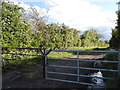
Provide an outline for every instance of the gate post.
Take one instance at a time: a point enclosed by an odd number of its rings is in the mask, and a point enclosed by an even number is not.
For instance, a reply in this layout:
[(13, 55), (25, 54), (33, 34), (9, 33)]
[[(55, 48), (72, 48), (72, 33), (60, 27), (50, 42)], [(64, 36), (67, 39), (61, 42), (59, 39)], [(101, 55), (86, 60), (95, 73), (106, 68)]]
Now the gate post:
[(120, 50), (118, 53), (118, 77), (120, 77)]
[(47, 77), (47, 55), (53, 50), (51, 49), (49, 50), (43, 49), (43, 52), (42, 49), (39, 49), (40, 52), (42, 56), (42, 61), (43, 59), (42, 63), (43, 61), (43, 78), (46, 79)]
[(42, 55), (43, 61), (43, 78), (46, 79), (46, 69), (47, 59), (46, 55), (47, 57), (46, 53), (46, 49), (42, 49), (44, 50), (44, 54)]
[(118, 51), (118, 88), (120, 88), (119, 86), (120, 84), (120, 51)]
[[(79, 75), (79, 64), (80, 66), (79, 61), (79, 52), (77, 50), (77, 60), (78, 58), (77, 63), (77, 68), (78, 66), (77, 70), (77, 74)], [(78, 83), (79, 81), (79, 77), (78, 75), (77, 78)]]
[(118, 78), (120, 78), (120, 51), (118, 51)]

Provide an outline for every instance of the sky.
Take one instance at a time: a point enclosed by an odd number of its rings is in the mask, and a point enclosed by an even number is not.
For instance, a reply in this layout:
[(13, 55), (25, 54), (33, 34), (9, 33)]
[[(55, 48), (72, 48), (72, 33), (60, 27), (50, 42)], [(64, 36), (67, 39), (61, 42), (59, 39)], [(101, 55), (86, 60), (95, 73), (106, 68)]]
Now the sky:
[(26, 9), (28, 9), (30, 5), (35, 6), (37, 10), (38, 9), (48, 10), (49, 8), (48, 16), (49, 14), (49, 18), (48, 22), (50, 23), (53, 22), (58, 23), (56, 22), (63, 23), (69, 26), (69, 27), (74, 28), (83, 32), (89, 29), (95, 29), (100, 33), (103, 35), (104, 35), (104, 39), (107, 40), (111, 38), (111, 28), (115, 28), (116, 24), (117, 17), (116, 12), (118, 9), (118, 5), (116, 3), (120, 0), (10, 0), (16, 2), (21, 2), (21, 6), (25, 8)]

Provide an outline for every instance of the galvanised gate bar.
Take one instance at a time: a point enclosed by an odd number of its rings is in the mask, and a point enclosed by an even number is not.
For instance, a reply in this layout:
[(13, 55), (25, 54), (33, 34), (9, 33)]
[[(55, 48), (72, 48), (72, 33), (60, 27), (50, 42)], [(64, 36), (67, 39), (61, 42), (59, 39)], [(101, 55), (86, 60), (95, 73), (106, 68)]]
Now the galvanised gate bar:
[[(79, 72), (80, 69), (87, 70), (102, 71), (114, 72), (118, 73), (118, 79), (120, 76), (120, 51), (106, 51), (98, 50), (100, 51), (92, 50), (53, 50), (51, 51), (58, 52), (72, 52), (76, 53), (75, 52), (77, 53), (77, 57), (76, 59), (68, 58), (49, 58), (45, 59), (46, 61), (44, 62), (46, 62), (45, 65), (45, 78), (49, 80), (53, 80), (65, 82), (80, 84), (88, 85), (93, 86), (95, 86), (95, 84), (90, 83), (80, 82), (80, 77), (87, 77), (92, 78), (107, 79), (113, 79), (115, 78), (105, 77), (99, 77), (95, 76), (85, 75), (80, 74), (80, 70)], [(78, 57), (80, 57), (80, 53), (84, 53), (82, 52), (87, 53), (114, 53), (118, 54), (118, 62), (116, 59), (116, 61), (100, 60), (94, 60), (96, 59), (92, 60), (83, 59), (85, 60), (83, 60)], [(113, 63), (117, 64), (117, 68), (118, 68), (117, 70), (107, 69), (95, 68), (81, 67), (80, 65), (80, 61), (86, 62), (90, 63), (88, 62), (98, 62), (102, 63), (100, 62), (105, 63)], [(47, 60), (61, 60), (59, 61), (63, 60), (72, 61), (77, 61), (77, 66), (73, 66), (57, 65), (52, 65), (48, 64), (48, 61)], [(49, 72), (48, 67), (61, 68), (66, 69), (64, 68), (74, 69), (72, 68), (77, 69), (77, 74), (70, 73), (56, 72), (50, 71)], [(76, 81), (66, 80), (65, 79), (51, 78), (48, 76), (48, 74), (61, 75), (75, 76), (77, 77)]]
[[(87, 70), (102, 71), (114, 72), (117, 73), (118, 80), (120, 77), (120, 51), (110, 51), (94, 50), (51, 50), (51, 49), (49, 50), (37, 48), (23, 48), (7, 47), (2, 47), (2, 49), (10, 48), (13, 49), (23, 49), (38, 50), (41, 54), (43, 58), (43, 78), (47, 79), (48, 80), (53, 80), (65, 82), (80, 84), (88, 85), (93, 86), (95, 86), (95, 84), (90, 83), (80, 82), (80, 77), (88, 77), (92, 78), (107, 79), (113, 79), (115, 78), (105, 77), (100, 77), (85, 75), (80, 74), (80, 69)], [(115, 53), (119, 56), (116, 58), (119, 58), (115, 61), (101, 60), (90, 60), (84, 59), (84, 60), (79, 58), (81, 53)], [(80, 65), (80, 61), (87, 62), (95, 62), (112, 63), (117, 64), (117, 68), (116, 70), (108, 69), (95, 68), (81, 67)], [(47, 56), (51, 51), (54, 52), (73, 52), (77, 54), (77, 58), (74, 59), (70, 58), (47, 58)], [(48, 60), (55, 60), (64, 61), (64, 60), (71, 61), (76, 61), (77, 63), (77, 65), (76, 66), (72, 66), (58, 65), (54, 65), (48, 64)], [(77, 74), (70, 73), (56, 72), (50, 71), (49, 72), (48, 67), (63, 68), (63, 69), (67, 68), (71, 69), (75, 69), (77, 70)], [(49, 74), (62, 75), (74, 76), (77, 77), (76, 81), (61, 79), (55, 78), (51, 78), (47, 75)], [(10, 53), (8, 54), (22, 55), (26, 55), (28, 54), (20, 54), (14, 53)], [(39, 56), (41, 55), (27, 55), (29, 56)], [(9, 58), (8, 60), (10, 60)], [(12, 58), (11, 60), (13, 60)]]

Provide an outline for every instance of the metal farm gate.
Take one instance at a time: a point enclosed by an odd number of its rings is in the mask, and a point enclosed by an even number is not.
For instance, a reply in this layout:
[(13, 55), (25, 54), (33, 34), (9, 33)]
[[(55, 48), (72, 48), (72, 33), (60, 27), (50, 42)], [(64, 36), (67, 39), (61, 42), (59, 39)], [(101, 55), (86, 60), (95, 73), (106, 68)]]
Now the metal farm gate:
[[(43, 60), (43, 78), (47, 79), (48, 80), (53, 80), (65, 82), (71, 83), (82, 84), (90, 86), (95, 86), (96, 84), (85, 82), (81, 81), (82, 78), (97, 78), (105, 80), (108, 79), (115, 79), (112, 77), (113, 78), (109, 77), (102, 77), (92, 76), (87, 74), (83, 74), (82, 75), (81, 70), (85, 71), (83, 70), (94, 71), (100, 71), (104, 72), (104, 71), (106, 72), (117, 73), (117, 79), (119, 79), (120, 77), (120, 51), (114, 51), (92, 50), (51, 50), (51, 49), (49, 50), (37, 48), (21, 48), (7, 47), (2, 48), (4, 49), (8, 48), (15, 49), (25, 49), (36, 50), (40, 52), (42, 56)], [(90, 59), (80, 59), (80, 56), (84, 53), (91, 53), (89, 54), (94, 53), (113, 53), (117, 54), (117, 60), (115, 61), (106, 60)], [(117, 69), (112, 70), (111, 68), (108, 69), (96, 67), (82, 67), (80, 64), (83, 62), (87, 62), (88, 64), (93, 62), (94, 63), (110, 63), (115, 64), (117, 65)], [(71, 52), (75, 54), (76, 56), (76, 58), (47, 58), (47, 55), (51, 52)], [(66, 64), (59, 65), (59, 63), (57, 64), (52, 64), (51, 62), (56, 60), (59, 61), (64, 61), (62, 62), (69, 61), (70, 63), (74, 63), (72, 62), (75, 61), (74, 66)], [(71, 78), (65, 79), (67, 78), (57, 78), (53, 76), (55, 75), (59, 75), (59, 77), (61, 77), (68, 76), (66, 77), (73, 76), (74, 78), (74, 80), (71, 80)], [(62, 70), (64, 70), (65, 69), (75, 69), (72, 71), (76, 71), (76, 73), (68, 72), (62, 72)], [(53, 69), (57, 69), (55, 68), (61, 68), (61, 71), (56, 70)], [(23, 55), (25, 54), (21, 54), (19, 55)], [(35, 55), (33, 56), (37, 56), (39, 55)], [(49, 76), (51, 75), (52, 77)]]
[[(112, 72), (116, 72), (118, 76), (119, 79), (120, 75), (120, 52), (118, 51), (104, 51), (98, 50), (100, 51), (92, 50), (88, 50), (90, 51), (84, 50), (51, 50), (54, 52), (72, 52), (77, 54), (77, 58), (72, 59), (74, 58), (47, 58), (44, 54), (44, 78), (48, 80), (52, 80), (66, 82), (71, 83), (82, 84), (90, 86), (95, 86), (95, 84), (91, 83), (82, 82), (80, 81), (80, 77), (89, 78), (95, 78), (104, 79), (102, 80), (107, 79), (113, 79), (115, 78), (105, 77), (101, 77), (86, 75), (82, 75), (80, 72), (81, 68), (82, 70), (86, 70), (101, 71)], [(100, 60), (94, 60), (96, 59), (90, 60), (84, 59), (84, 60), (79, 58), (81, 53), (114, 53), (118, 54), (118, 62), (116, 59), (116, 61)], [(106, 63), (112, 63), (117, 64), (117, 68), (118, 68), (117, 70), (107, 69), (96, 68), (86, 67), (81, 67), (80, 64), (82, 62), (86, 62), (90, 63), (91, 62)], [(62, 61), (66, 60), (67, 61), (76, 61), (76, 66), (72, 66), (60, 65), (51, 65), (49, 62), (49, 60), (55, 60)], [(64, 69), (68, 68), (69, 69), (76, 69), (77, 73), (76, 74), (70, 73), (58, 72), (49, 70), (50, 69), (47, 69), (51, 67), (56, 68), (60, 68)], [(69, 76), (73, 76), (76, 77), (76, 80), (70, 80), (55, 78), (54, 75), (61, 75), (61, 77), (65, 75), (67, 75), (69, 78)], [(52, 78), (48, 76), (50, 75), (47, 74), (52, 74), (53, 77)], [(47, 49), (46, 52), (48, 52)]]

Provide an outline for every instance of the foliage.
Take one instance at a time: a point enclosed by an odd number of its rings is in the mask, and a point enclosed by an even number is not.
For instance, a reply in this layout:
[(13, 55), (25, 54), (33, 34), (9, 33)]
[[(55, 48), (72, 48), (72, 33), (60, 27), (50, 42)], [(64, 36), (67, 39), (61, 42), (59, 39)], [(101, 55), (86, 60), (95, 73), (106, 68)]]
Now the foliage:
[[(14, 3), (8, 2), (10, 3), (2, 2), (2, 7), (3, 5), (2, 12), (3, 10), (2, 19), (2, 31), (3, 37), (2, 41), (3, 47), (37, 47), (51, 49), (66, 49), (69, 47), (80, 47), (80, 46), (84, 47), (103, 46), (105, 45), (104, 41), (100, 41), (99, 39), (100, 39), (102, 35), (97, 33), (97, 31), (95, 30), (89, 30), (83, 33), (83, 35), (80, 35), (80, 31), (77, 30), (73, 28), (70, 28), (63, 23), (64, 24), (55, 23), (47, 24), (47, 10), (46, 12), (42, 12), (42, 10), (39, 11), (37, 10), (33, 7), (31, 7), (28, 14), (25, 14), (25, 10), (17, 5), (14, 5)], [(25, 16), (26, 15), (28, 16)], [(30, 18), (27, 18), (28, 17)]]
[(117, 17), (118, 15), (117, 25), (115, 29), (112, 29), (112, 38), (110, 40), (110, 47), (116, 49), (118, 49), (119, 51), (120, 47), (120, 12), (118, 10)]
[[(33, 7), (31, 7), (29, 11), (25, 11), (23, 8), (18, 5), (16, 5), (12, 2), (4, 2), (3, 0), (2, 5), (2, 16), (0, 16), (2, 25), (2, 46), (5, 47), (19, 47), (23, 48), (27, 47), (36, 48), (57, 49), (67, 49), (70, 47), (90, 47), (107, 46), (108, 44), (107, 42), (103, 41), (100, 40), (101, 36), (101, 34), (98, 34), (96, 30), (89, 30), (80, 35), (80, 31), (76, 30), (78, 29), (71, 28), (63, 23), (61, 24), (57, 23), (53, 23), (49, 24), (47, 22), (48, 14), (47, 16), (48, 11), (44, 12), (41, 10), (39, 11), (37, 10)], [(7, 61), (4, 59), (15, 59), (23, 61), (24, 60), (28, 57), (27, 56), (23, 56), (17, 55), (18, 56), (7, 54), (4, 53), (13, 53), (32, 54), (36, 54), (39, 52), (27, 50), (20, 50), (12, 49), (8, 48), (10, 49), (5, 49), (1, 52), (5, 54), (2, 54), (3, 61), (5, 62), (5, 65), (7, 65), (7, 63), (12, 64), (17, 62), (15, 61)], [(66, 55), (70, 55), (72, 54), (64, 53), (66, 57)]]
[(32, 25), (32, 31), (33, 29), (32, 33), (32, 37), (31, 40), (32, 38), (31, 46), (34, 47), (46, 48), (49, 47), (49, 42), (48, 44), (49, 40), (49, 34), (47, 33), (49, 33), (47, 29), (46, 28), (47, 24), (46, 26), (47, 18), (47, 14), (44, 14), (46, 13), (41, 10), (37, 10), (36, 8), (32, 7), (31, 6), (29, 12), (28, 10), (29, 14), (28, 13), (29, 17), (29, 18)]
[[(19, 70), (19, 69), (31, 66), (35, 66), (34, 65), (42, 63), (42, 61), (41, 56), (27, 56), (27, 57), (21, 60), (16, 58), (13, 58), (17, 60), (5, 60), (3, 63), (3, 68), (2, 66), (3, 73), (6, 72), (8, 72), (14, 70)], [(16, 57), (19, 55), (15, 55)]]
[(79, 44), (80, 42), (80, 35), (79, 34), (80, 32), (75, 29), (70, 28), (64, 24), (57, 24), (54, 23), (46, 25), (48, 26), (48, 30), (50, 35), (50, 42), (52, 45), (53, 49), (66, 49), (68, 47), (73, 46), (77, 46), (81, 44)]
[(96, 30), (87, 30), (89, 31), (85, 31), (83, 34), (82, 36), (81, 34), (82, 43), (82, 47), (96, 47), (105, 46), (108, 44), (103, 41), (99, 39), (104, 36), (100, 35), (102, 34), (98, 34)]
[[(23, 47), (28, 47), (32, 46), (30, 44), (31, 38), (30, 40), (31, 36), (30, 38), (31, 34), (31, 26), (29, 22), (29, 19), (27, 17), (26, 18), (24, 13), (25, 11), (21, 6), (20, 8), (17, 4), (16, 6), (13, 2), (6, 1), (5, 3), (3, 0), (2, 5), (2, 16), (0, 16), (2, 25), (2, 46), (5, 47), (20, 47), (25, 48)], [(9, 49), (5, 49), (1, 52), (4, 53), (25, 53), (30, 51), (28, 50), (23, 50)], [(12, 59), (16, 58), (12, 55), (2, 54), (3, 62), (5, 58), (9, 59), (14, 58)], [(20, 60), (26, 57), (20, 56), (15, 57)]]
[[(115, 79), (111, 80), (107, 80), (105, 81), (106, 87), (107, 88), (114, 88), (118, 87), (118, 73), (114, 72), (102, 72), (103, 76), (106, 77), (110, 77)], [(116, 53), (107, 53), (103, 58), (103, 59), (111, 61), (118, 61), (118, 54)], [(102, 63), (102, 68), (106, 69), (117, 70), (118, 69), (118, 65), (113, 63)], [(111, 84), (112, 82), (112, 86)]]
[(119, 44), (118, 40), (118, 36), (117, 33), (118, 35), (118, 30), (116, 29), (112, 29), (112, 37), (110, 41), (110, 46), (113, 48), (117, 48)]
[(1, 20), (2, 26), (2, 36), (3, 34), (2, 45), (4, 47), (28, 47), (30, 46), (29, 39), (30, 39), (29, 37), (30, 35), (29, 36), (30, 32), (29, 34), (30, 30), (30, 25), (27, 18), (23, 18), (24, 9), (16, 5), (13, 4), (15, 3), (8, 2), (10, 3), (2, 2), (2, 16)]
[(73, 28), (71, 28), (68, 26), (66, 26), (63, 22), (62, 24), (56, 23), (47, 24), (47, 10), (46, 12), (42, 12), (42, 10), (39, 11), (32, 7), (31, 8), (30, 17), (32, 25), (33, 25), (33, 30), (34, 28), (32, 39), (32, 47), (37, 47), (49, 49), (67, 49), (69, 47), (90, 47), (95, 46), (93, 47), (102, 46), (108, 46), (108, 43), (105, 43), (104, 41), (98, 40), (103, 36), (100, 34), (98, 34), (96, 30), (89, 30), (83, 33), (83, 35), (80, 35), (80, 31), (77, 30)]

